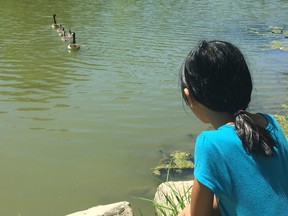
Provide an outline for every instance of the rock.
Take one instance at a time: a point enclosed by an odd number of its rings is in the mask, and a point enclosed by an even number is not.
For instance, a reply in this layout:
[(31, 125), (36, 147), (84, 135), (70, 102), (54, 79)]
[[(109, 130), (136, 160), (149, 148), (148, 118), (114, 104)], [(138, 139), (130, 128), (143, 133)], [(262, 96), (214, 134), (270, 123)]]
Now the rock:
[[(173, 182), (171, 181), (160, 184), (156, 192), (154, 197), (154, 201), (158, 204), (162, 206), (161, 211), (157, 208), (157, 204), (156, 207), (156, 215), (158, 216), (171, 215), (175, 215), (175, 211), (180, 212), (184, 207), (190, 203), (190, 200), (191, 192), (193, 184), (193, 180), (189, 181), (181, 181)], [(171, 213), (174, 212), (174, 214)]]
[(288, 31), (287, 31), (283, 34), (284, 36), (284, 38), (288, 38)]
[(120, 202), (106, 205), (101, 205), (87, 209), (87, 210), (76, 212), (65, 216), (133, 216), (133, 212), (129, 202), (125, 201)]
[(282, 34), (283, 32), (283, 27), (276, 26), (272, 26), (270, 27), (271, 29), (271, 33), (276, 34)]

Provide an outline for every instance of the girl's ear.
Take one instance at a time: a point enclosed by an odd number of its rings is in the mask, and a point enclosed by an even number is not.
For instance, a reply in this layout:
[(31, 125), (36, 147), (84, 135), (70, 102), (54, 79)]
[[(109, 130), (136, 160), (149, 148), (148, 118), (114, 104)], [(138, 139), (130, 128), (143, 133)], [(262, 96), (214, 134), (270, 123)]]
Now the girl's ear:
[(197, 102), (193, 96), (191, 95), (190, 94), (189, 89), (188, 88), (184, 88), (184, 90), (183, 90), (186, 97), (188, 101), (190, 107), (193, 108), (194, 108), (197, 103)]

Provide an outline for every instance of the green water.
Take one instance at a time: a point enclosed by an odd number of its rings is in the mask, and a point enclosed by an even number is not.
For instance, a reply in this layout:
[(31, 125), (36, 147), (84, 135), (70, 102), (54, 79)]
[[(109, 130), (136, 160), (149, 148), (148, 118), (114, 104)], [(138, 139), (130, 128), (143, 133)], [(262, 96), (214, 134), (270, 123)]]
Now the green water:
[[(199, 132), (208, 127), (183, 110), (178, 83), (178, 71), (184, 58), (191, 48), (201, 39), (219, 39), (231, 41), (240, 47), (247, 58), (252, 71), (255, 85), (251, 110), (275, 113), (281, 112), (280, 105), (287, 99), (288, 91), (288, 51), (273, 49), (267, 44), (274, 40), (285, 41), (282, 36), (269, 33), (269, 26), (282, 26), (287, 29), (288, 12), (288, 2), (284, 0), (267, 1), (263, 0), (209, 1), (191, 1), (187, 0), (171, 1), (157, 0), (153, 1), (121, 0), (68, 0), (56, 1), (0, 0), (0, 130), (0, 189), (0, 215), (11, 216), (39, 216), (64, 215), (98, 205), (127, 200), (131, 203), (136, 215), (139, 207), (145, 215), (153, 215), (151, 206), (133, 197), (143, 197), (152, 198), (159, 183), (157, 178), (152, 176), (151, 169), (157, 165), (161, 157), (160, 150), (166, 153), (173, 150), (183, 150), (192, 151), (195, 138)], [(67, 42), (62, 42), (51, 26), (54, 12), (58, 21), (66, 28), (76, 32), (76, 41), (82, 46), (78, 52), (68, 53)]]

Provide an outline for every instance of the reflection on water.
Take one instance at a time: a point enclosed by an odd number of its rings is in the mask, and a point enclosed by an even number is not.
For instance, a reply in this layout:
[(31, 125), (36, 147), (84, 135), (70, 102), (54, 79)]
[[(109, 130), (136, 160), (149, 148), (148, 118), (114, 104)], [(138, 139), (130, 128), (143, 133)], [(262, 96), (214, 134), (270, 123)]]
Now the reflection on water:
[[(287, 97), (288, 90), (287, 59), (287, 51), (270, 48), (267, 44), (274, 40), (284, 40), (282, 35), (271, 34), (268, 27), (275, 24), (286, 28), (288, 2), (279, 0), (271, 2), (263, 1), (190, 1), (184, 0), (167, 2), (162, 0), (152, 1), (123, 0), (117, 1), (90, 0), (48, 1), (39, 0), (32, 1), (2, 0), (0, 10), (0, 81), (1, 119), (0, 166), (1, 178), (0, 215), (52, 215), (47, 209), (53, 209), (53, 215), (63, 215), (97, 205), (124, 200), (131, 202), (135, 209), (140, 208), (145, 215), (151, 215), (152, 210), (149, 205), (132, 197), (143, 196), (151, 198), (159, 182), (151, 175), (151, 169), (157, 165), (162, 151), (166, 152), (180, 149), (192, 151), (195, 138), (200, 131), (207, 128), (191, 115), (184, 112), (178, 86), (178, 71), (183, 59), (189, 51), (199, 40), (216, 38), (231, 41), (238, 45), (246, 56), (252, 71), (255, 87), (251, 109), (259, 111), (275, 113), (281, 112), (280, 105)], [(51, 29), (53, 13), (57, 14), (57, 21), (63, 24), (65, 28), (76, 32), (81, 49), (77, 52), (68, 53), (67, 42), (61, 41), (56, 31)]]

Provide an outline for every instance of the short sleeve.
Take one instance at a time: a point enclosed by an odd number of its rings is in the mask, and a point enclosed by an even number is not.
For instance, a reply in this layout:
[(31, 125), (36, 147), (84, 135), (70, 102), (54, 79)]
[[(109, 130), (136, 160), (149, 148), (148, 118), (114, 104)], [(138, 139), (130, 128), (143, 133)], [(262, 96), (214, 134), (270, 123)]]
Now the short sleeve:
[(230, 184), (227, 182), (230, 182), (229, 169), (218, 146), (222, 144), (217, 142), (217, 138), (213, 139), (213, 134), (202, 132), (197, 138), (196, 142), (194, 159), (195, 157), (195, 166), (194, 175), (197, 180), (212, 190), (216, 196), (220, 197), (222, 195), (231, 192)]

